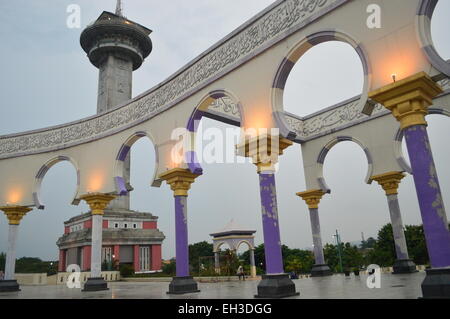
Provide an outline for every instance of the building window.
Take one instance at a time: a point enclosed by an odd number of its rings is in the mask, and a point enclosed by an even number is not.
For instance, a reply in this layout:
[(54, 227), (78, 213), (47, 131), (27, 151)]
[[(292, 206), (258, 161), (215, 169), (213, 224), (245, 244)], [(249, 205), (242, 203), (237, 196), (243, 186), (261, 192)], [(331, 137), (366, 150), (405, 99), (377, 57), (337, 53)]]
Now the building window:
[(148, 246), (144, 246), (146, 247), (140, 247), (140, 260), (139, 258), (140, 266), (140, 270), (142, 271), (146, 271), (150, 270), (150, 247)]
[(114, 228), (119, 228), (119, 224), (117, 223), (115, 223), (114, 226)]
[(128, 224), (125, 223), (124, 226), (124, 228), (128, 228)]
[(133, 224), (133, 228), (136, 229), (137, 228), (137, 224)]

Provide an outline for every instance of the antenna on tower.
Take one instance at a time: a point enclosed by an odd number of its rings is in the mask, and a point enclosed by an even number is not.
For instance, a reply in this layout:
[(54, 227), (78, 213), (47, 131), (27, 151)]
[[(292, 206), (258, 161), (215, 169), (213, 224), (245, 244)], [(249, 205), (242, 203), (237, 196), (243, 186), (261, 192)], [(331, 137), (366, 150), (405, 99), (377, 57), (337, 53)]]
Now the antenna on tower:
[(122, 16), (122, 2), (121, 0), (117, 0), (116, 10), (115, 14), (119, 16)]

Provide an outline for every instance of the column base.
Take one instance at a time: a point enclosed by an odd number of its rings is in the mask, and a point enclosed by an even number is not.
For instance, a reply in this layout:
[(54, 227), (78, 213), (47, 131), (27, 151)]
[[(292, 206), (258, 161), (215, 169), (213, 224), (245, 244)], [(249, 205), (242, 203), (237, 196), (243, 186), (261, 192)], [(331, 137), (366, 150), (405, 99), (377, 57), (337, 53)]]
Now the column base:
[(20, 287), (17, 281), (18, 280), (1, 280), (0, 283), (0, 292), (16, 292), (21, 291)]
[(269, 298), (273, 299), (278, 298), (282, 298), (299, 295), (300, 293), (296, 292), (294, 282), (290, 279), (288, 274), (278, 274), (274, 275), (262, 275), (262, 281), (259, 283), (257, 288), (258, 294), (253, 297), (258, 298)]
[(327, 264), (314, 264), (311, 270), (311, 277), (320, 277), (333, 275), (331, 270)]
[(393, 274), (399, 274), (412, 273), (417, 272), (415, 263), (410, 259), (399, 259), (397, 260), (396, 260), (393, 266)]
[(257, 276), (256, 268), (255, 266), (251, 266), (251, 278), (256, 278)]
[(107, 283), (102, 277), (97, 277), (99, 278), (88, 278), (84, 286), (83, 292), (101, 291), (108, 290)]
[(186, 276), (184, 277), (173, 277), (172, 281), (169, 286), (169, 290), (166, 294), (179, 294), (194, 293), (201, 292), (198, 288), (197, 282), (194, 280), (192, 276)]
[(424, 299), (450, 299), (450, 267), (448, 268), (444, 268), (426, 269), (426, 276), (421, 286)]

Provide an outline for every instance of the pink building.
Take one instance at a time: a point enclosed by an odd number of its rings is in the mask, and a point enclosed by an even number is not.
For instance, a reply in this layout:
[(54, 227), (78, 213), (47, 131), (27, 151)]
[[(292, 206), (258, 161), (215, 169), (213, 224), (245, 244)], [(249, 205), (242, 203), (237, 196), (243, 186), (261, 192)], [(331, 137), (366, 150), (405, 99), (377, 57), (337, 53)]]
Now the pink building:
[[(128, 264), (133, 266), (134, 270), (138, 273), (160, 271), (162, 258), (161, 251), (161, 246), (165, 236), (157, 227), (157, 217), (149, 213), (142, 213), (129, 210), (125, 211), (106, 210), (103, 219), (103, 231), (102, 262), (107, 265)], [(64, 223), (64, 234), (58, 239), (57, 244), (59, 248), (59, 271), (64, 272), (69, 264), (78, 264), (82, 271), (89, 271), (91, 263), (91, 235), (92, 221), (90, 212), (74, 217)]]

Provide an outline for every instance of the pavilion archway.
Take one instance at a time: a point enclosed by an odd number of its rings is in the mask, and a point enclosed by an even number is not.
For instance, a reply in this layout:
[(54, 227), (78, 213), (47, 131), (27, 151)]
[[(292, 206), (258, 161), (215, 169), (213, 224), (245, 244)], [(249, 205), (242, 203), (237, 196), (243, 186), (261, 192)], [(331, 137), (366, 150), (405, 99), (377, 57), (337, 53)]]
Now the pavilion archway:
[(220, 273), (220, 262), (219, 257), (220, 247), (225, 244), (229, 246), (232, 251), (237, 255), (237, 251), (242, 244), (246, 244), (248, 246), (250, 253), (250, 267), (251, 277), (256, 277), (256, 269), (254, 252), (255, 248), (254, 241), (254, 233), (257, 231), (244, 228), (239, 225), (232, 219), (224, 228), (216, 232), (210, 234), (213, 239), (213, 249), (215, 260), (215, 267), (216, 273)]

